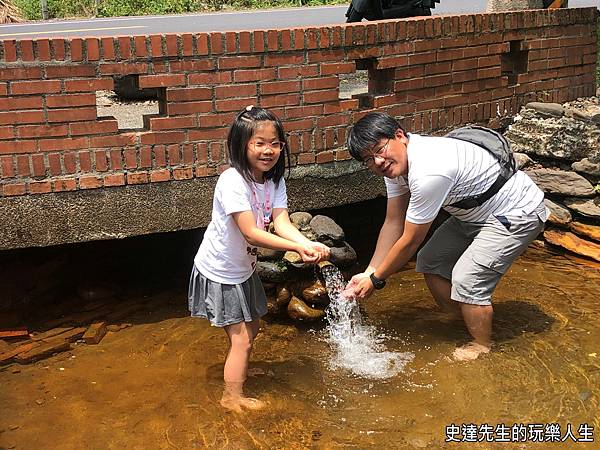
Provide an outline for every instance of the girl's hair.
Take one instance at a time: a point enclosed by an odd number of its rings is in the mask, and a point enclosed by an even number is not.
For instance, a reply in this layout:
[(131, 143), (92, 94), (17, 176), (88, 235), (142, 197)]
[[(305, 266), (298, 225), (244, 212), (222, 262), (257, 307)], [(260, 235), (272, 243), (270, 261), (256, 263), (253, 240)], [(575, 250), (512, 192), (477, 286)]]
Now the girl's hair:
[(249, 106), (239, 113), (236, 117), (229, 131), (227, 142), (229, 160), (231, 166), (239, 171), (246, 180), (251, 181), (259, 181), (254, 179), (247, 158), (247, 147), (256, 129), (259, 122), (269, 121), (274, 124), (279, 139), (284, 145), (277, 162), (274, 167), (264, 174), (265, 179), (272, 179), (277, 185), (289, 166), (290, 157), (288, 144), (282, 123), (276, 115), (269, 111), (261, 107)]

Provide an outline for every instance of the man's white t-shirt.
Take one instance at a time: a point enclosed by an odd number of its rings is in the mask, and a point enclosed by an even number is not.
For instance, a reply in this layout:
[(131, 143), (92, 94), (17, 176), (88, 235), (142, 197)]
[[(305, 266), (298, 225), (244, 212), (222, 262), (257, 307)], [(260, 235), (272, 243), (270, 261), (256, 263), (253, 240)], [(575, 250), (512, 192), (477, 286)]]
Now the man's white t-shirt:
[(256, 263), (257, 248), (247, 242), (234, 220), (232, 214), (236, 212), (252, 211), (256, 219), (262, 216), (262, 211), (258, 210), (256, 203), (253, 199), (253, 188), (256, 193), (259, 206), (264, 209), (265, 201), (265, 185), (269, 190), (269, 197), (272, 209), (279, 208), (287, 208), (287, 198), (285, 182), (282, 177), (277, 186), (271, 179), (264, 184), (253, 183), (247, 182), (235, 168), (229, 168), (220, 175), (215, 188), (211, 221), (207, 228), (202, 242), (194, 260), (196, 266), (200, 273), (210, 280), (224, 284), (239, 284), (247, 280), (253, 273)]
[(430, 223), (435, 218), (441, 208), (462, 221), (483, 223), (491, 216), (531, 214), (543, 200), (544, 194), (524, 172), (519, 171), (512, 176), (495, 195), (482, 205), (471, 209), (462, 209), (448, 206), (458, 201), (483, 193), (492, 185), (499, 175), (501, 168), (495, 157), (486, 150), (468, 142), (455, 139), (438, 137), (426, 137), (410, 133), (407, 149), (408, 165), (408, 176), (385, 180), (388, 198), (396, 197), (410, 192), (410, 199), (405, 219), (414, 224)]

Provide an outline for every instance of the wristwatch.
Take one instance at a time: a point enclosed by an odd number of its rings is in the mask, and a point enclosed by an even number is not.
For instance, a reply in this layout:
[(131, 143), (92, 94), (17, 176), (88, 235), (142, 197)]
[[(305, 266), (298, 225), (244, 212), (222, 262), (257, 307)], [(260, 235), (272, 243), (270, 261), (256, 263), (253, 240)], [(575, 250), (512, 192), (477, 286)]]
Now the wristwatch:
[(370, 274), (370, 279), (372, 283), (374, 288), (377, 290), (384, 288), (386, 284), (386, 281), (378, 278), (374, 275), (374, 272)]

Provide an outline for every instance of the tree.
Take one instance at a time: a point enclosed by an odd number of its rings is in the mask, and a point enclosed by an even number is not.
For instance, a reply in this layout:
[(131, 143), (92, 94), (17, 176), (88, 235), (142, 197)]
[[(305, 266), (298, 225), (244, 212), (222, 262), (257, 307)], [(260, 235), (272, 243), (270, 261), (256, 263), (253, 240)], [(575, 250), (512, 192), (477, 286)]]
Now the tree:
[(0, 23), (19, 22), (23, 20), (20, 11), (15, 6), (12, 0), (0, 0)]

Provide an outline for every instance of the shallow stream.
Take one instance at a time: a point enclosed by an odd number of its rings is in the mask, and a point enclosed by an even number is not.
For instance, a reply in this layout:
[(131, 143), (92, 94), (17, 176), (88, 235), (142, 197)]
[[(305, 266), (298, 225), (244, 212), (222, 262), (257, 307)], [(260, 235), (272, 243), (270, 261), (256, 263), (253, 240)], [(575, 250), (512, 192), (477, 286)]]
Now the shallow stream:
[[(495, 351), (473, 362), (455, 363), (448, 358), (454, 348), (469, 338), (461, 322), (453, 322), (437, 311), (421, 276), (408, 269), (390, 278), (387, 287), (362, 304), (363, 321), (384, 336), (382, 344), (387, 351), (415, 354), (402, 371), (387, 379), (367, 379), (330, 364), (333, 355), (324, 326), (299, 326), (267, 322), (256, 343), (247, 391), (269, 402), (267, 411), (240, 415), (224, 411), (218, 404), (226, 344), (224, 333), (203, 321), (187, 317), (184, 285), (144, 293), (155, 308), (127, 318), (134, 326), (107, 335), (99, 345), (84, 345), (30, 365), (4, 367), (0, 372), (0, 448), (5, 449), (328, 449), (332, 448), (363, 449), (465, 448), (472, 449), (598, 449), (600, 388), (600, 270), (533, 247), (514, 264), (495, 294)], [(534, 439), (563, 439), (570, 425), (575, 439), (594, 438), (596, 443), (575, 442), (568, 434), (565, 442), (538, 442)]]

